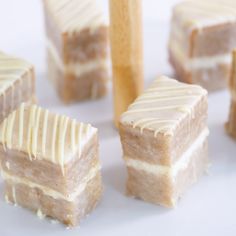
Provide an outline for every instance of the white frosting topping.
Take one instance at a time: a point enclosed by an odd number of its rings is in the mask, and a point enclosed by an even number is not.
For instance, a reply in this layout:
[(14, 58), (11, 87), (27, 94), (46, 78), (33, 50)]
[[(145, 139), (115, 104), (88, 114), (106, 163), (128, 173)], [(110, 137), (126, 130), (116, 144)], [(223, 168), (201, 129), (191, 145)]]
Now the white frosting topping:
[(184, 27), (194, 27), (201, 28), (218, 24), (227, 23), (234, 23), (236, 20), (236, 4), (235, 0), (192, 0), (188, 1), (182, 2), (175, 6), (174, 10), (174, 14), (177, 15), (180, 22)]
[(209, 134), (209, 131), (206, 127), (201, 133), (198, 137), (194, 142), (180, 158), (174, 165), (170, 167), (168, 166), (154, 164), (150, 164), (146, 162), (138, 160), (132, 159), (129, 157), (124, 157), (127, 166), (131, 167), (138, 170), (144, 171), (148, 173), (151, 173), (155, 175), (167, 175), (171, 176), (174, 181), (176, 179), (175, 178), (179, 172), (179, 171), (187, 169), (193, 155), (195, 151), (197, 151), (204, 143)]
[(85, 28), (95, 28), (107, 24), (102, 11), (97, 4), (95, 0), (44, 0), (46, 6), (49, 12), (53, 17), (55, 22), (63, 33), (65, 32), (70, 33), (77, 32)]
[[(101, 168), (99, 164), (91, 169), (87, 175), (81, 182), (78, 186), (76, 190), (72, 193), (66, 196), (61, 193), (57, 191), (47, 187), (30, 181), (26, 179), (21, 178), (9, 174), (4, 171), (1, 172), (3, 179), (7, 180), (11, 180), (15, 185), (18, 184), (22, 184), (26, 185), (31, 188), (37, 188), (41, 190), (44, 194), (49, 196), (55, 199), (63, 199), (67, 201), (72, 202), (84, 191), (86, 187), (88, 182), (94, 178), (100, 170)], [(13, 186), (12, 191), (13, 199), (16, 204), (16, 196), (15, 189)]]
[(92, 127), (90, 124), (79, 123), (65, 116), (61, 116), (50, 113), (46, 110), (36, 106), (37, 105), (26, 106), (22, 104), (19, 109), (10, 114), (3, 122), (0, 126), (0, 142), (5, 150), (10, 149), (26, 152), (29, 156), (30, 160), (37, 159), (44, 159), (60, 165), (64, 172), (64, 165), (74, 158), (79, 158), (84, 146), (96, 133), (97, 129)]
[(47, 47), (51, 55), (54, 59), (54, 61), (57, 65), (60, 70), (65, 73), (71, 73), (77, 76), (79, 76), (87, 73), (100, 68), (107, 68), (107, 66), (108, 62), (106, 58), (96, 58), (92, 60), (87, 61), (86, 63), (82, 63), (74, 61), (71, 61), (66, 64), (64, 64), (55, 47), (53, 43), (50, 39), (47, 39)]
[[(11, 109), (13, 109), (13, 103), (16, 93), (18, 93), (19, 101), (21, 100), (22, 94), (22, 90), (16, 91), (14, 90), (14, 86), (15, 82), (19, 81), (20, 84), (22, 81), (21, 79), (23, 75), (30, 72), (32, 68), (32, 65), (25, 61), (24, 60), (9, 56), (1, 52), (0, 53), (0, 96), (3, 96), (3, 105), (2, 112), (5, 113), (6, 109), (6, 102), (7, 104), (6, 97), (6, 93), (7, 89), (12, 88), (11, 90), (11, 94), (12, 100)], [(31, 81), (32, 83), (30, 76), (29, 77), (28, 86), (31, 87)]]
[(185, 84), (169, 78), (162, 76), (157, 79), (150, 88), (146, 90), (143, 94), (136, 99), (134, 103), (129, 106), (128, 111), (122, 114), (121, 119), (121, 123), (127, 123), (133, 126), (133, 128), (139, 127), (142, 133), (144, 129), (148, 129), (154, 132), (155, 137), (160, 133), (164, 133), (166, 135), (173, 135), (173, 133), (178, 124), (188, 115), (194, 116), (193, 111), (194, 106), (202, 99), (202, 97), (207, 95), (207, 91), (199, 86), (195, 85), (191, 85)]

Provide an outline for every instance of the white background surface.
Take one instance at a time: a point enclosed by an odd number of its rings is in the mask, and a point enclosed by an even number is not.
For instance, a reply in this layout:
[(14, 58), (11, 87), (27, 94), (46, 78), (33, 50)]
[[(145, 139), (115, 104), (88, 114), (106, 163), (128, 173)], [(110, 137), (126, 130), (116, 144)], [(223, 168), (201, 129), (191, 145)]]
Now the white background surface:
[[(193, 236), (214, 235), (236, 235), (236, 153), (236, 143), (225, 135), (223, 126), (228, 117), (229, 97), (226, 91), (211, 94), (209, 100), (209, 125), (211, 133), (210, 140), (210, 157), (212, 165), (209, 171), (209, 175), (202, 178), (200, 182), (191, 188), (180, 202), (177, 208), (173, 210), (169, 210), (140, 201), (124, 197), (124, 190), (126, 175), (125, 167), (121, 158), (122, 154), (118, 135), (112, 124), (112, 98), (111, 93), (105, 99), (68, 106), (63, 106), (56, 96), (54, 91), (45, 77), (45, 56), (43, 18), (40, 0), (0, 0), (0, 27), (1, 31), (0, 42), (0, 49), (8, 53), (22, 57), (34, 63), (37, 74), (37, 93), (40, 105), (86, 122), (90, 122), (100, 130), (100, 154), (103, 167), (102, 171), (105, 190), (101, 203), (89, 218), (82, 222), (81, 227), (69, 231), (59, 224), (53, 224), (48, 220), (40, 221), (33, 213), (18, 207), (9, 206), (4, 202), (2, 193), (3, 185), (0, 179), (0, 236), (53, 235), (135, 235), (189, 235)], [(168, 35), (168, 24), (171, 6), (178, 1), (170, 0), (166, 1), (144, 0), (145, 70), (145, 78), (147, 86), (158, 74), (171, 74), (171, 70), (168, 64), (166, 46)], [(106, 0), (101, 2), (106, 7)]]

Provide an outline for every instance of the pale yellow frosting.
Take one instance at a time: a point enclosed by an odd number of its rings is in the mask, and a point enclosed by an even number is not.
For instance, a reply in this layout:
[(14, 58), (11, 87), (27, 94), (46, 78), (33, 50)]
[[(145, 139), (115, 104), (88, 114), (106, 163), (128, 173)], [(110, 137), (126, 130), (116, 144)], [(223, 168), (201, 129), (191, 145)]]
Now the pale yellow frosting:
[(65, 32), (70, 33), (77, 32), (85, 28), (95, 28), (102, 25), (107, 25), (102, 11), (97, 5), (95, 0), (45, 0), (44, 2), (59, 28), (63, 33)]
[[(18, 80), (20, 84), (22, 81), (21, 79), (23, 75), (30, 72), (32, 68), (32, 65), (25, 61), (24, 60), (13, 57), (12, 57), (1, 52), (0, 53), (0, 96), (3, 96), (3, 106), (2, 111), (4, 114), (5, 110), (7, 101), (6, 100), (6, 92), (9, 88), (13, 88), (11, 90), (11, 98), (12, 96), (11, 102), (12, 100), (11, 108), (13, 108), (13, 103), (14, 99), (12, 99), (16, 96), (18, 96), (19, 101), (23, 99), (21, 99), (22, 94), (22, 90), (16, 91), (14, 89), (14, 85)], [(31, 86), (31, 78), (29, 75), (28, 85), (29, 89)]]
[(163, 133), (166, 135), (172, 135), (178, 124), (188, 115), (194, 116), (193, 109), (196, 104), (202, 99), (202, 97), (207, 95), (207, 91), (199, 86), (197, 85), (191, 85), (182, 83), (164, 76), (161, 76), (154, 82), (150, 88), (146, 90), (143, 94), (136, 99), (134, 103), (129, 106), (127, 112), (123, 113), (121, 117), (121, 123), (133, 125), (133, 128), (139, 127), (142, 133), (144, 129), (147, 129), (153, 131), (156, 137), (159, 133)]
[(178, 16), (179, 22), (185, 27), (193, 27), (202, 28), (208, 26), (230, 22), (236, 22), (236, 0), (188, 0), (190, 1), (185, 1), (178, 4), (174, 7), (174, 14)]
[(4, 149), (11, 149), (26, 152), (29, 156), (30, 160), (37, 159), (43, 159), (60, 165), (63, 170), (64, 165), (74, 158), (75, 156), (79, 158), (84, 146), (96, 133), (97, 129), (92, 127), (90, 124), (79, 123), (65, 116), (53, 114), (35, 105), (27, 106), (23, 103), (19, 109), (10, 114), (3, 122), (0, 126), (0, 143), (3, 145)]

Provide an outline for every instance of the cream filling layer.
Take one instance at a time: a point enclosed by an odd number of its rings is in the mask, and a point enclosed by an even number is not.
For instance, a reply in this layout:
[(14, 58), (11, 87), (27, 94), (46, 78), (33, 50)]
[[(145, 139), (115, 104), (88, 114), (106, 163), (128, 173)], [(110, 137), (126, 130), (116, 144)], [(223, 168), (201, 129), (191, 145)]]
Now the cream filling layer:
[(209, 134), (209, 132), (208, 128), (205, 128), (191, 146), (182, 156), (174, 165), (170, 167), (162, 165), (158, 165), (150, 164), (146, 162), (132, 159), (128, 157), (124, 157), (127, 166), (133, 168), (137, 170), (142, 171), (156, 175), (166, 175), (171, 176), (174, 180), (179, 171), (183, 170), (187, 168), (195, 151), (197, 151), (204, 143)]
[(170, 49), (174, 56), (185, 68), (189, 70), (208, 69), (216, 67), (219, 65), (223, 64), (224, 65), (230, 65), (231, 61), (231, 54), (229, 53), (219, 55), (202, 57), (192, 58), (187, 58), (184, 54), (181, 49), (177, 44), (178, 43), (171, 42), (169, 45)]
[[(37, 188), (41, 190), (44, 194), (51, 197), (55, 199), (61, 199), (65, 200), (69, 202), (73, 202), (85, 189), (87, 185), (87, 183), (95, 177), (100, 170), (102, 166), (98, 165), (96, 167), (92, 168), (82, 182), (74, 192), (68, 195), (65, 195), (57, 191), (45, 186), (33, 182), (28, 180), (11, 175), (2, 170), (1, 172), (3, 180), (9, 180), (16, 184), (21, 184), (26, 185), (31, 188)], [(16, 198), (17, 196), (13, 194), (14, 196), (12, 197)], [(16, 202), (17, 202), (15, 198), (14, 200)]]
[(65, 73), (71, 73), (77, 76), (90, 72), (99, 68), (107, 68), (108, 62), (106, 58), (102, 59), (94, 59), (89, 61), (85, 63), (75, 62), (71, 62), (67, 64), (64, 64), (61, 58), (58, 53), (56, 48), (51, 40), (47, 38), (46, 41), (47, 48), (51, 54), (54, 59), (55, 62), (60, 70)]

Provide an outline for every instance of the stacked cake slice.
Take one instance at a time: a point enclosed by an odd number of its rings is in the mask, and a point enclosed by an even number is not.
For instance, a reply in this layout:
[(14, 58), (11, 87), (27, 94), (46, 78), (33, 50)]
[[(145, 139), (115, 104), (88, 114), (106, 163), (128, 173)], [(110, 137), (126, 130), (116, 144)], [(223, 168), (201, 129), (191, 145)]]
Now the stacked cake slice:
[(167, 206), (174, 206), (185, 190), (199, 178), (206, 169), (208, 164), (207, 141), (208, 132), (207, 123), (207, 91), (196, 85), (187, 85), (165, 77), (160, 77), (155, 81), (151, 87), (147, 90), (129, 107), (128, 111), (122, 115), (120, 123), (120, 132), (124, 155), (124, 159), (126, 163), (128, 171), (127, 194), (144, 200), (150, 202)]
[(185, 82), (192, 83), (196, 83), (201, 85), (210, 91), (226, 87), (229, 77), (231, 62), (231, 52), (236, 46), (236, 1), (232, 0), (191, 0), (182, 2), (176, 5), (173, 10), (172, 25), (169, 44), (170, 60), (179, 78)]
[(91, 212), (96, 205), (101, 196), (102, 188), (100, 170), (100, 165), (98, 157), (98, 143), (97, 130), (90, 125), (79, 123), (66, 117), (49, 113), (48, 111), (36, 106), (25, 106), (23, 103), (20, 108), (9, 115), (4, 121), (0, 127), (0, 158), (2, 169), (2, 175), (5, 181), (5, 197), (7, 201), (11, 202), (36, 211), (41, 215), (45, 215), (53, 217), (66, 224), (73, 226), (78, 224), (81, 219)]
[(96, 4), (96, 1), (92, 0), (44, 0), (45, 10), (45, 17), (47, 37), (48, 71), (48, 76), (53, 82), (61, 98), (66, 102), (71, 102), (94, 98), (98, 98), (105, 95), (107, 90), (108, 71), (107, 70), (107, 54), (108, 44), (107, 25), (102, 12)]
[(35, 79), (33, 66), (24, 60), (13, 57), (0, 52), (0, 124), (6, 116), (11, 112), (17, 108), (22, 102), (31, 103), (35, 101)]

